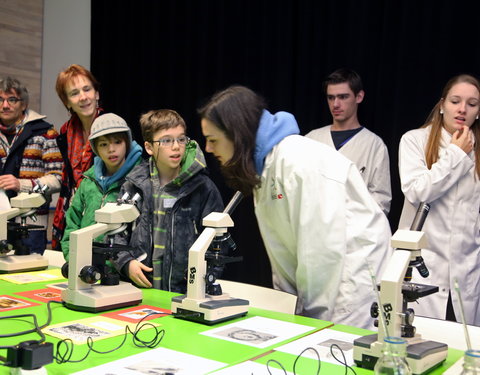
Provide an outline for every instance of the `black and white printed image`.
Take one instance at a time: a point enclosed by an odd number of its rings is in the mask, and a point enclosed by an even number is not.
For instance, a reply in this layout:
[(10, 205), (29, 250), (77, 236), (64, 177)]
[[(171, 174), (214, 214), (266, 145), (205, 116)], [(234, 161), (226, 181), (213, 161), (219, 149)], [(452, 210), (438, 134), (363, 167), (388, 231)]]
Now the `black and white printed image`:
[(178, 374), (181, 370), (180, 368), (176, 368), (164, 362), (160, 362), (148, 360), (136, 364), (127, 366), (126, 369), (132, 370), (137, 372), (141, 374), (154, 375)]
[[(330, 350), (331, 345), (338, 345), (338, 346), (341, 350), (345, 352), (353, 349), (353, 343), (336, 339), (328, 339), (324, 341), (317, 344), (322, 347), (326, 347)], [(339, 349), (334, 347), (334, 349)]]
[(110, 334), (110, 332), (78, 323), (68, 325), (59, 327), (54, 327), (49, 330), (51, 331), (60, 334), (71, 339), (75, 341), (86, 341), (89, 336), (93, 339), (105, 336)]
[(254, 344), (262, 344), (278, 337), (275, 335), (250, 329), (246, 329), (237, 327), (232, 327), (222, 331), (217, 332), (217, 335), (222, 336), (229, 338)]
[[(349, 352), (353, 351), (353, 343), (336, 339), (328, 339), (319, 343), (318, 346), (323, 350), (319, 350), (320, 354), (328, 359), (333, 360), (336, 358), (342, 358), (341, 350), (345, 354)], [(335, 344), (336, 346), (331, 347)], [(334, 355), (332, 355), (332, 350)]]

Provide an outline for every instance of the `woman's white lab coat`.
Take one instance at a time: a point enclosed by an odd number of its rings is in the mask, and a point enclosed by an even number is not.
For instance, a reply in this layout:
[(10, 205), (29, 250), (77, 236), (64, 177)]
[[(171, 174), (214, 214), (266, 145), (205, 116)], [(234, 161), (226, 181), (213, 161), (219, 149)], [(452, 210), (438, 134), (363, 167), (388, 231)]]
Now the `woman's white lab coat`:
[(451, 144), (451, 136), (444, 128), (442, 130), (439, 160), (428, 170), (425, 157), (425, 149), (431, 126), (406, 132), (401, 139), (399, 151), (399, 167), (402, 191), (406, 197), (399, 227), (407, 230), (412, 222), (416, 209), (421, 201), (428, 203), (432, 206), (422, 229), (428, 236), (429, 247), (421, 252), (431, 275), (427, 278), (422, 278), (415, 269), (413, 282), (439, 286), (439, 292), (420, 299), (419, 304), (412, 306), (417, 314), (436, 318), (445, 319), (449, 291), (451, 291), (456, 318), (461, 321), (460, 308), (454, 286), (454, 278), (458, 279), (465, 310), (466, 323), (480, 325), (480, 237), (479, 233), (480, 183), (475, 173), (474, 152), (467, 154), (456, 145)]
[(325, 320), (372, 329), (373, 320), (370, 316), (370, 307), (375, 298), (367, 263), (367, 259), (378, 276), (390, 253), (390, 229), (388, 220), (369, 193), (361, 176), (353, 163), (330, 147), (302, 136), (293, 135), (285, 138), (273, 148), (266, 158), (262, 175), (261, 187), (254, 191), (255, 210), (260, 230), (271, 262), (274, 288), (298, 295), (299, 303), (296, 313)]

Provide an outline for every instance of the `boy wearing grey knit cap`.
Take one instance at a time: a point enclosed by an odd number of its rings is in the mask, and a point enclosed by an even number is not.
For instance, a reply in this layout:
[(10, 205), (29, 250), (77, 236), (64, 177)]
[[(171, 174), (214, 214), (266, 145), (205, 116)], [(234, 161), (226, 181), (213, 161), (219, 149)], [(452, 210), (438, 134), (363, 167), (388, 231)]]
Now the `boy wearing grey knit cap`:
[[(95, 154), (94, 165), (84, 173), (84, 177), (76, 193), (66, 214), (66, 228), (61, 243), (62, 251), (67, 262), (69, 257), (69, 241), (71, 232), (95, 223), (95, 211), (107, 203), (116, 201), (120, 188), (124, 181), (125, 177), (133, 167), (141, 162), (142, 148), (132, 139), (131, 130), (124, 119), (114, 113), (107, 113), (96, 118), (92, 125), (89, 141), (92, 149)], [(101, 241), (103, 236), (101, 236), (97, 241)]]

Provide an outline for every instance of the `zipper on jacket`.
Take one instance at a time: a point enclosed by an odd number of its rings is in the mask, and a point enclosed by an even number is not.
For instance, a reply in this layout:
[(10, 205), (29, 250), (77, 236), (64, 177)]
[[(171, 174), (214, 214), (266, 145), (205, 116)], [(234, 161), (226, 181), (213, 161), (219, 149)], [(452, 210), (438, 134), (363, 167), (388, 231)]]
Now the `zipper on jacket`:
[(198, 235), (198, 230), (196, 225), (195, 220), (192, 220), (194, 231), (195, 235)]
[(173, 270), (174, 256), (174, 229), (174, 220), (175, 212), (172, 207), (172, 214), (171, 221), (172, 219), (171, 226), (171, 247), (170, 245), (171, 251), (171, 259), (169, 272), (168, 283), (168, 291), (171, 291), (171, 279)]

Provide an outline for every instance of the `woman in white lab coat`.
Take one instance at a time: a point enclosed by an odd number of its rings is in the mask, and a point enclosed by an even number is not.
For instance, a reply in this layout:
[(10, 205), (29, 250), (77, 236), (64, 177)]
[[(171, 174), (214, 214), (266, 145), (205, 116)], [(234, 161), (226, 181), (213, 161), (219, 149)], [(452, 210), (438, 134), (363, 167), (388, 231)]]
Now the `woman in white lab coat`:
[(480, 200), (480, 125), (479, 121), (480, 103), (480, 83), (476, 78), (469, 75), (460, 75), (451, 79), (444, 88), (441, 98), (433, 109), (426, 122), (421, 128), (407, 132), (401, 139), (399, 150), (399, 167), (402, 190), (405, 196), (405, 202), (399, 226), (404, 229), (410, 226), (417, 206), (422, 202), (430, 203), (431, 207), (423, 228), (428, 237), (429, 247), (422, 250), (422, 255), (431, 275), (423, 280), (414, 269), (414, 282), (439, 286), (439, 292), (420, 299), (419, 304), (414, 306), (416, 314), (437, 318), (461, 321), (460, 305), (454, 287), (454, 279), (458, 280), (465, 310), (466, 323), (480, 325), (480, 224), (479, 220)]
[(262, 99), (250, 89), (240, 86), (233, 86), (218, 93), (199, 111), (202, 118), (202, 131), (206, 139), (206, 151), (214, 154), (222, 165), (222, 171), (231, 187), (247, 195), (254, 194), (255, 212), (262, 236), (272, 267), (274, 288), (298, 295), (297, 313), (325, 320), (367, 328), (373, 328), (373, 320), (370, 316), (370, 307), (375, 298), (367, 265), (367, 259), (378, 277), (389, 254), (390, 230), (388, 220), (370, 194), (358, 170), (352, 162), (328, 146), (299, 135), (299, 128), (293, 115), (285, 112), (271, 113), (266, 110)]

